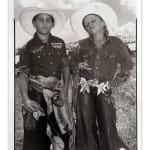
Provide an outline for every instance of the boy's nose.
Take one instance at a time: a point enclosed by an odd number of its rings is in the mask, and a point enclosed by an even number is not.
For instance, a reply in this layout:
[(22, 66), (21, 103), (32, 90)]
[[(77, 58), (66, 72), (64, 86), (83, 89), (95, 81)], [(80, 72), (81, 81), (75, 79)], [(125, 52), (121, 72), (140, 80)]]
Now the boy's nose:
[(43, 24), (47, 24), (47, 21), (45, 20), (44, 19)]
[(91, 23), (89, 23), (89, 27), (92, 28), (93, 26), (93, 24)]

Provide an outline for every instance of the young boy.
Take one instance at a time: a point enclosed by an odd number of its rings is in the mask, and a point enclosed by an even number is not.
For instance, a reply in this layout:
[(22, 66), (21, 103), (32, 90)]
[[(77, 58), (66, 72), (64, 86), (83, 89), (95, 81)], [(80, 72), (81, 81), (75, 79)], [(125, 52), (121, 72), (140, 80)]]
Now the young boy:
[[(51, 32), (58, 33), (62, 28), (65, 21), (65, 17), (61, 11), (57, 10), (48, 10), (45, 8), (32, 7), (34, 8), (27, 8), (23, 10), (20, 16), (20, 22), (22, 26), (26, 32), (32, 35), (34, 34), (33, 38), (29, 41), (27, 43), (24, 49), (21, 53), (20, 64), (21, 62), (21, 72), (19, 76), (20, 82), (20, 88), (23, 100), (24, 124), (24, 137), (23, 150), (49, 150), (52, 142), (51, 137), (48, 137), (46, 130), (47, 130), (47, 124), (48, 124), (52, 132), (51, 136), (59, 136), (63, 140), (64, 144), (64, 149), (67, 150), (69, 149), (69, 134), (67, 133), (69, 126), (69, 119), (65, 123), (59, 124), (61, 120), (58, 120), (59, 116), (56, 117), (54, 109), (58, 108), (52, 104), (51, 107), (47, 105), (47, 103), (43, 94), (43, 89), (40, 91), (36, 89), (41, 89), (41, 87), (34, 88), (30, 79), (34, 80), (38, 79), (37, 82), (44, 80), (49, 77), (54, 77), (59, 81), (61, 78), (61, 74), (62, 72), (64, 84), (61, 90), (63, 101), (67, 96), (68, 92), (69, 78), (69, 70), (68, 63), (64, 41), (61, 39), (52, 35)], [(51, 113), (47, 114), (48, 110)], [(65, 118), (67, 116), (62, 116)], [(40, 111), (40, 115), (38, 114)]]

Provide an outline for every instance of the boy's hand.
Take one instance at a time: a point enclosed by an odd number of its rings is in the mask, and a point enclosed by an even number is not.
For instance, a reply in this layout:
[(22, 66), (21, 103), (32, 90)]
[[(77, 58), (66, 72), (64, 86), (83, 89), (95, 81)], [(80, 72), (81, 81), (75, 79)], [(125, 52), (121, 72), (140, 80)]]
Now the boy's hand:
[(91, 69), (87, 63), (85, 62), (81, 62), (83, 63), (79, 63), (78, 66), (78, 67), (81, 71), (82, 69), (91, 70)]
[(61, 90), (62, 99), (64, 100), (68, 98), (68, 88), (63, 87)]
[(41, 104), (39, 104), (36, 102), (30, 99), (26, 99), (28, 100), (25, 100), (23, 105), (26, 111), (27, 110), (29, 112), (35, 112), (41, 110), (39, 111), (44, 112), (40, 105)]
[(99, 95), (100, 93), (104, 93), (103, 94), (109, 90), (110, 89), (109, 84), (108, 82), (104, 83), (106, 82), (103, 82), (98, 85), (97, 86), (98, 90), (97, 91), (97, 95)]

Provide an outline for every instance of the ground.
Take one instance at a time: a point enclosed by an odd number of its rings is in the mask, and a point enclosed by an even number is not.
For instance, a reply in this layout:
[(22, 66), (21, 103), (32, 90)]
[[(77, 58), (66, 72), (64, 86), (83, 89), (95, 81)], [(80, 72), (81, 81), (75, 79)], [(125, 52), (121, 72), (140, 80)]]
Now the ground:
[[(137, 140), (136, 136), (137, 132), (136, 127), (136, 109), (137, 105), (136, 96), (136, 60), (135, 56), (133, 56), (134, 68), (132, 69), (130, 78), (128, 79), (126, 83), (124, 83), (121, 87), (114, 89), (113, 90), (113, 95), (115, 100), (115, 104), (117, 116), (117, 126), (118, 132), (120, 136), (127, 145), (129, 146), (130, 150), (137, 150), (137, 145), (136, 140)], [(18, 80), (16, 77), (15, 88), (16, 89), (15, 96), (15, 121), (15, 150), (22, 150), (23, 134), (23, 125), (21, 104), (22, 100), (20, 94), (18, 86)]]

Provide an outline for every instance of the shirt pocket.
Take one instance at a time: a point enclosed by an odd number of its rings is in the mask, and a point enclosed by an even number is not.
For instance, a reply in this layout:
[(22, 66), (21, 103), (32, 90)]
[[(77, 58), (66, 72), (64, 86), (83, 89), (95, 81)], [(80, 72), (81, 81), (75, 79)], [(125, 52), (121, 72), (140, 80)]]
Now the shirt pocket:
[(43, 52), (40, 51), (35, 53), (32, 52), (32, 63), (34, 64), (38, 64), (43, 62), (43, 60), (44, 62), (46, 58), (43, 53)]
[(102, 55), (102, 57), (101, 55), (102, 61), (112, 62), (116, 61), (116, 54), (114, 53), (105, 51)]
[(84, 52), (82, 57), (83, 61), (85, 61), (89, 63), (90, 64), (92, 58), (93, 60), (93, 52), (87, 51), (85, 52)]
[(54, 48), (52, 50), (52, 54), (51, 58), (56, 65), (61, 65), (62, 58), (61, 51), (60, 49)]

